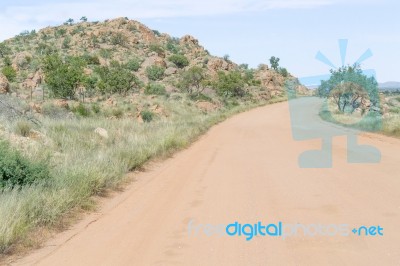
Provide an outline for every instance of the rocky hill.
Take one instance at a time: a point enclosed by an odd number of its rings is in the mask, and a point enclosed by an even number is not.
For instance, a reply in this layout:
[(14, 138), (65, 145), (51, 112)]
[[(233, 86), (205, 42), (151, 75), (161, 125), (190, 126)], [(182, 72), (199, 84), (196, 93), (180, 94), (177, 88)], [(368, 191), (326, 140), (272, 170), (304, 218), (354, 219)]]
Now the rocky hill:
[[(272, 70), (266, 65), (262, 65), (257, 69), (249, 69), (244, 65), (238, 65), (227, 58), (222, 58), (211, 55), (194, 37), (187, 35), (180, 38), (176, 38), (149, 28), (139, 22), (123, 18), (119, 18), (102, 22), (85, 22), (76, 23), (68, 22), (61, 26), (44, 28), (38, 32), (34, 31), (27, 31), (0, 44), (0, 67), (3, 71), (0, 75), (0, 93), (8, 93), (15, 97), (27, 100), (38, 114), (41, 109), (40, 105), (48, 98), (66, 98), (70, 101), (74, 101), (82, 97), (88, 101), (95, 99), (96, 101), (107, 100), (108, 96), (99, 99), (96, 95), (104, 95), (104, 90), (99, 93), (90, 93), (87, 85), (82, 82), (77, 82), (73, 97), (58, 97), (46, 90), (46, 77), (43, 65), (43, 59), (56, 53), (64, 59), (71, 56), (82, 58), (85, 62), (83, 69), (84, 76), (88, 79), (93, 78), (92, 86), (97, 89), (101, 86), (101, 75), (97, 70), (101, 67), (112, 67), (118, 65), (130, 71), (137, 79), (131, 91), (142, 92), (150, 84), (156, 84), (169, 94), (185, 91), (185, 85), (182, 85), (182, 75), (193, 67), (198, 67), (204, 71), (205, 80), (202, 92), (206, 99), (213, 99), (214, 104), (218, 105), (215, 81), (218, 80), (218, 73), (240, 73), (244, 81), (242, 85), (245, 92), (253, 97), (267, 99), (284, 95), (284, 79), (291, 78), (290, 74), (283, 74)], [(161, 72), (154, 77), (148, 73), (152, 70)], [(68, 107), (64, 99), (61, 105)], [(299, 86), (299, 90), (304, 93), (304, 88)]]

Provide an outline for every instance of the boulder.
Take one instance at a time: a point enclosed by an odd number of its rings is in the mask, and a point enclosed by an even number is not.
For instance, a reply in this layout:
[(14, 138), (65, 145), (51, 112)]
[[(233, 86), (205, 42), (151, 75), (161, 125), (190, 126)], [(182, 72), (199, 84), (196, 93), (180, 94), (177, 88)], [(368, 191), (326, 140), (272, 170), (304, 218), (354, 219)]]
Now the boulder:
[(32, 110), (36, 113), (40, 113), (38, 114), (42, 113), (42, 106), (38, 104), (31, 102), (29, 105), (31, 109)]
[(28, 65), (32, 57), (32, 56), (30, 53), (26, 52), (21, 52), (17, 54), (13, 60), (13, 67), (17, 70), (25, 69)]
[(67, 100), (63, 99), (58, 99), (54, 101), (53, 104), (58, 107), (62, 108), (69, 109), (69, 106)]
[(228, 61), (218, 58), (213, 58), (208, 61), (208, 67), (209, 69), (217, 72), (218, 71), (223, 70), (228, 71), (233, 70), (235, 66), (230, 62), (226, 62)]
[(183, 45), (193, 45), (197, 46), (199, 45), (199, 41), (192, 36), (190, 35), (187, 35), (183, 36), (180, 40), (180, 44)]
[(0, 94), (3, 94), (9, 92), (9, 88), (10, 88), (8, 79), (4, 76), (5, 75), (0, 74)]
[(177, 73), (178, 71), (178, 69), (173, 67), (170, 67), (166, 69), (165, 74), (167, 76), (169, 76)]
[(106, 100), (105, 105), (108, 106), (116, 106), (117, 104), (117, 102), (112, 98), (110, 98)]
[(136, 115), (136, 121), (139, 123), (144, 123), (144, 121), (141, 115), (141, 112), (138, 112)]
[(21, 84), (22, 87), (26, 89), (34, 89), (38, 87), (42, 82), (43, 76), (42, 78), (42, 73), (39, 71), (35, 72), (37, 73), (32, 73), (28, 75), (27, 79)]
[(150, 106), (150, 110), (154, 113), (158, 115), (165, 115), (165, 112), (163, 108), (157, 104), (153, 105), (151, 108)]
[(100, 128), (96, 128), (94, 132), (95, 133), (101, 137), (105, 139), (108, 139), (109, 137), (108, 133), (106, 129), (102, 128), (98, 127)]
[(196, 106), (203, 111), (208, 112), (209, 112), (213, 111), (217, 109), (217, 106), (210, 102), (204, 101), (200, 101), (196, 103)]
[(164, 59), (158, 56), (153, 54), (144, 61), (142, 65), (142, 68), (146, 68), (153, 65), (160, 66), (166, 68), (167, 66), (167, 65)]

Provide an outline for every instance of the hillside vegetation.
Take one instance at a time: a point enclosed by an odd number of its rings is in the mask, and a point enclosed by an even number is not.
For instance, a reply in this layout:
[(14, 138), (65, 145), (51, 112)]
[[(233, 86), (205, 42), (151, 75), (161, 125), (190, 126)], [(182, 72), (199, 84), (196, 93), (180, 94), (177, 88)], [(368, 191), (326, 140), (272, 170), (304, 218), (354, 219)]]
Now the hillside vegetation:
[[(151, 30), (137, 21), (121, 18), (102, 22), (87, 22), (85, 18), (79, 24), (70, 20), (61, 26), (46, 28), (37, 32), (27, 31), (0, 44), (0, 150), (3, 156), (0, 160), (0, 252), (4, 254), (12, 252), (17, 247), (36, 247), (42, 238), (36, 233), (38, 229), (58, 228), (65, 225), (63, 218), (70, 213), (82, 209), (92, 209), (94, 195), (103, 195), (107, 189), (115, 189), (124, 181), (126, 172), (139, 169), (150, 159), (167, 156), (189, 144), (210, 127), (231, 115), (257, 106), (285, 100), (284, 84), (287, 79), (297, 80), (283, 68), (269, 69), (267, 65), (260, 65), (258, 69), (250, 69), (245, 65), (238, 65), (228, 59), (212, 56), (191, 36), (176, 38)], [(297, 84), (298, 90), (307, 93), (301, 86)]]

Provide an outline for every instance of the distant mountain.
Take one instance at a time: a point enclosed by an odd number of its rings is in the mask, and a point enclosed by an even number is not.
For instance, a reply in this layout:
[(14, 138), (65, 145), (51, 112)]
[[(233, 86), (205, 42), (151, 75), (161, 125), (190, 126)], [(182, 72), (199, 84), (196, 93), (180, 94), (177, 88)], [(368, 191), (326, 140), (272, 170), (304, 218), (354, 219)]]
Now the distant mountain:
[(400, 91), (400, 82), (393, 81), (389, 81), (391, 82), (379, 83), (379, 88), (382, 90), (395, 90), (399, 89)]

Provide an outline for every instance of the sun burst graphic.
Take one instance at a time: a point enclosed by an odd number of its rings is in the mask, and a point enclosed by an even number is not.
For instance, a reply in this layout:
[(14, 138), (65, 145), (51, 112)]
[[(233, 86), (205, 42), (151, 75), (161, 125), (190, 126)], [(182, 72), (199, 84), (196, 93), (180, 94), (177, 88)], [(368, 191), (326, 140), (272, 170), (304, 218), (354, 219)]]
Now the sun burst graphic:
[[(304, 77), (299, 78), (300, 83), (308, 87), (317, 87), (321, 84), (321, 80), (328, 80), (332, 74), (328, 73), (327, 74), (319, 75)], [(341, 67), (345, 66), (348, 48), (348, 43), (349, 43), (348, 39), (339, 39), (338, 41), (341, 63)], [(318, 51), (315, 57), (315, 59), (321, 62), (326, 65), (332, 69), (338, 69), (337, 65), (334, 64), (325, 54), (320, 51)], [(356, 64), (359, 65), (373, 56), (372, 50), (368, 48), (352, 65)], [(369, 77), (374, 77), (376, 80), (376, 74), (375, 70), (371, 69), (363, 69), (363, 74)]]

